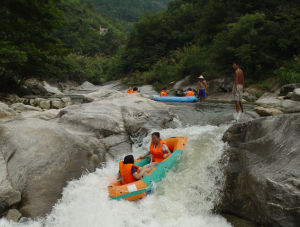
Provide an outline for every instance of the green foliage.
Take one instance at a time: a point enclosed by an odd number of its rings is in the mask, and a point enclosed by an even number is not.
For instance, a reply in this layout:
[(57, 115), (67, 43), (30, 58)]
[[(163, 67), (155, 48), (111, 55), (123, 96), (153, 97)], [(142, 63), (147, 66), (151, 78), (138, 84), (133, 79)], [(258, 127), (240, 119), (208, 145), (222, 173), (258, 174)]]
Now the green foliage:
[(283, 84), (294, 83), (300, 83), (300, 59), (299, 57), (295, 57), (295, 58), (289, 61), (285, 62), (285, 64), (278, 69), (275, 70), (275, 75), (276, 75), (280, 78), (280, 82)]
[[(176, 0), (170, 2), (167, 12), (144, 16), (135, 26), (129, 37), (120, 66), (123, 73), (129, 75), (137, 71), (146, 78), (156, 78), (156, 74), (166, 77), (166, 81), (190, 75), (194, 78), (202, 72), (209, 77), (220, 77), (233, 76), (232, 61), (239, 61), (246, 74), (246, 78), (255, 81), (262, 81), (273, 75), (275, 70), (285, 66), (285, 62), (300, 53), (300, 5), (295, 1), (280, 0), (268, 1), (259, 1), (255, 2), (250, 0), (241, 1), (237, 0), (222, 1), (210, 0)], [(290, 81), (296, 81), (298, 77), (296, 71), (287, 72), (282, 69), (275, 72)], [(172, 79), (169, 72), (163, 75), (163, 66), (157, 67), (162, 64), (167, 68), (171, 65), (177, 69), (167, 70), (173, 72)], [(172, 59), (176, 59), (176, 63), (169, 63)], [(163, 83), (164, 79), (162, 77), (158, 82)]]

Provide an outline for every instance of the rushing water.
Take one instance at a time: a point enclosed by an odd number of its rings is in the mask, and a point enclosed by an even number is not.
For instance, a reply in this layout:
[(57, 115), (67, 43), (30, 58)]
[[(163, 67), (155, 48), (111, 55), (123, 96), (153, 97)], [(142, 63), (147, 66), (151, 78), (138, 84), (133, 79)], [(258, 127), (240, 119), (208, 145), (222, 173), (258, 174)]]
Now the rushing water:
[[(116, 175), (118, 166), (117, 161), (109, 161), (105, 168), (99, 169), (95, 172), (83, 175), (79, 180), (75, 180), (69, 183), (63, 192), (62, 199), (56, 204), (51, 213), (44, 218), (37, 220), (27, 220), (23, 219), (21, 223), (9, 223), (3, 219), (0, 222), (0, 226), (57, 226), (64, 227), (69, 226), (76, 227), (88, 226), (86, 227), (101, 226), (109, 227), (114, 226), (135, 227), (146, 226), (155, 227), (162, 226), (171, 227), (210, 226), (217, 227), (232, 226), (221, 216), (213, 213), (214, 205), (218, 202), (220, 195), (220, 190), (224, 182), (224, 177), (222, 172), (218, 163), (223, 153), (225, 145), (221, 139), (224, 132), (228, 127), (228, 125), (219, 126), (205, 125), (195, 125), (191, 126), (184, 126), (174, 129), (166, 129), (161, 131), (162, 137), (165, 138), (173, 136), (188, 136), (189, 140), (185, 150), (179, 162), (156, 187), (155, 192), (143, 199), (136, 202), (120, 201), (109, 200), (107, 192), (107, 185), (111, 177)], [(136, 157), (146, 152), (150, 141), (150, 137), (145, 137), (142, 146), (134, 145), (133, 152)]]

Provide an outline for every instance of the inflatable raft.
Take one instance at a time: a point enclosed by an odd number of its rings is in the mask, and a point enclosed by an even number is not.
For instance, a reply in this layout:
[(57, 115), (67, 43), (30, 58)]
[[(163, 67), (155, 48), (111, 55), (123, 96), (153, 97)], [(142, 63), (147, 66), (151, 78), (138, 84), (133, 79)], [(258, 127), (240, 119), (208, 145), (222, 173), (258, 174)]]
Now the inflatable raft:
[(195, 96), (182, 97), (172, 96), (165, 96), (153, 95), (155, 96), (151, 96), (151, 99), (155, 101), (166, 102), (174, 102), (191, 103), (199, 101), (197, 100), (199, 99)]
[[(110, 198), (116, 200), (120, 200), (122, 199), (132, 201), (143, 198), (144, 197), (152, 192), (154, 184), (160, 182), (166, 174), (173, 166), (179, 159), (179, 158), (183, 152), (186, 143), (188, 139), (187, 137), (172, 137), (174, 138), (169, 138), (165, 140), (168, 147), (172, 154), (165, 159), (165, 160), (161, 162), (156, 166), (145, 176), (140, 180), (125, 185), (121, 185), (121, 182), (116, 180), (108, 186), (108, 190)], [(136, 165), (141, 167), (151, 162), (151, 154), (145, 158), (134, 161)]]

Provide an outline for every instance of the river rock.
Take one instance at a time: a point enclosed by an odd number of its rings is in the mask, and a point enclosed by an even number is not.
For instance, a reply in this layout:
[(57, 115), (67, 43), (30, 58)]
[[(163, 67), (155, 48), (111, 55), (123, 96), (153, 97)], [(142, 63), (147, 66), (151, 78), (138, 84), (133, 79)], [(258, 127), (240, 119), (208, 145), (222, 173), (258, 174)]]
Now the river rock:
[(50, 85), (45, 81), (43, 81), (43, 84), (46, 91), (50, 94), (59, 95), (63, 95), (63, 93), (56, 87)]
[(272, 116), (280, 114), (284, 113), (280, 110), (275, 108), (268, 108), (260, 107), (256, 107), (255, 110), (260, 116)]
[(50, 109), (51, 108), (51, 104), (50, 100), (42, 100), (41, 102), (40, 100), (39, 106), (43, 109)]
[(39, 79), (31, 78), (29, 79), (27, 79), (24, 83), (23, 88), (26, 92), (27, 94), (38, 95), (47, 95), (48, 93), (44, 86), (43, 82), (38, 80)]
[(97, 142), (93, 141), (88, 134), (83, 133), (79, 136), (68, 131), (62, 126), (54, 122), (45, 121), (39, 119), (28, 118), (11, 121), (0, 124), (0, 154), (3, 154), (11, 184), (14, 190), (22, 192), (22, 201), (20, 206), (20, 210), (23, 216), (36, 217), (48, 213), (57, 200), (61, 197), (62, 188), (73, 178), (79, 178), (85, 170), (93, 171), (97, 166), (95, 163), (95, 155), (99, 156), (98, 161), (102, 161), (100, 153), (105, 151), (98, 150), (100, 146)]
[[(0, 201), (5, 201), (8, 207), (17, 203), (20, 202), (21, 198), (21, 193), (13, 188), (10, 181), (8, 172), (7, 171), (7, 167), (6, 162), (4, 158), (2, 153), (0, 152), (0, 196)], [(0, 213), (1, 215), (1, 211)]]
[(300, 124), (300, 114), (289, 114), (266, 118), (262, 118), (244, 123), (240, 124), (236, 124), (229, 128), (222, 139), (230, 145), (225, 155), (229, 160), (226, 170), (227, 179), (225, 185), (224, 193), (221, 204), (221, 210), (226, 213), (230, 213), (254, 221), (260, 225), (269, 226), (282, 226), (287, 227), (297, 226), (300, 222), (300, 173), (299, 169), (300, 157), (300, 142), (299, 138)]
[(296, 101), (300, 101), (300, 88), (296, 88), (298, 89), (294, 89), (292, 96), (292, 100)]
[(281, 105), (281, 108), (283, 112), (288, 113), (295, 113), (300, 112), (300, 102), (291, 100), (284, 100)]
[(280, 94), (282, 95), (286, 95), (289, 93), (287, 92), (292, 92), (295, 90), (293, 89), (300, 88), (300, 83), (295, 83), (293, 84), (289, 84), (283, 85), (280, 89)]
[(0, 102), (0, 118), (3, 118), (11, 116), (15, 116), (16, 114), (16, 112), (12, 109), (9, 107), (8, 106), (8, 105), (2, 102)]
[(40, 108), (28, 105), (26, 105), (22, 103), (15, 103), (11, 105), (11, 108), (16, 111), (18, 112), (33, 111), (43, 111)]
[(51, 103), (51, 107), (55, 109), (60, 109), (65, 107), (64, 102), (62, 100), (58, 99), (54, 100), (52, 100)]
[(276, 94), (272, 93), (266, 93), (262, 95), (256, 102), (256, 104), (260, 105), (264, 107), (280, 107), (282, 101), (278, 99)]
[(12, 221), (17, 222), (19, 221), (22, 215), (21, 214), (17, 209), (10, 209), (5, 216), (5, 217), (8, 221)]

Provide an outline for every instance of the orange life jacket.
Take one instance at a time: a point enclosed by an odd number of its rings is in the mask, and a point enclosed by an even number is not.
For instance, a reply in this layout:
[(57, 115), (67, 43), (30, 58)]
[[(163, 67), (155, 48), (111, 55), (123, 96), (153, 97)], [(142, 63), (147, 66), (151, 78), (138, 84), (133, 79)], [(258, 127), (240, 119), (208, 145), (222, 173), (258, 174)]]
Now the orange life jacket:
[(167, 92), (165, 90), (161, 90), (160, 95), (161, 96), (167, 96)]
[(119, 164), (119, 170), (120, 174), (122, 177), (122, 184), (125, 185), (123, 184), (128, 184), (136, 181), (136, 180), (132, 173), (131, 172), (133, 165), (136, 169), (137, 167), (137, 172), (139, 172), (139, 167), (134, 164), (124, 164), (123, 161), (120, 161)]
[(128, 89), (127, 92), (129, 94), (133, 93), (133, 90), (132, 89)]
[(131, 93), (138, 93), (137, 89), (135, 92), (133, 89)]
[(191, 96), (195, 96), (194, 92), (192, 91), (187, 91), (186, 97)]
[(159, 144), (158, 144), (155, 148), (153, 143), (151, 143), (150, 148), (150, 152), (152, 155), (152, 162), (160, 162), (164, 160), (164, 152), (162, 150), (163, 145), (166, 144), (165, 141), (161, 140)]

